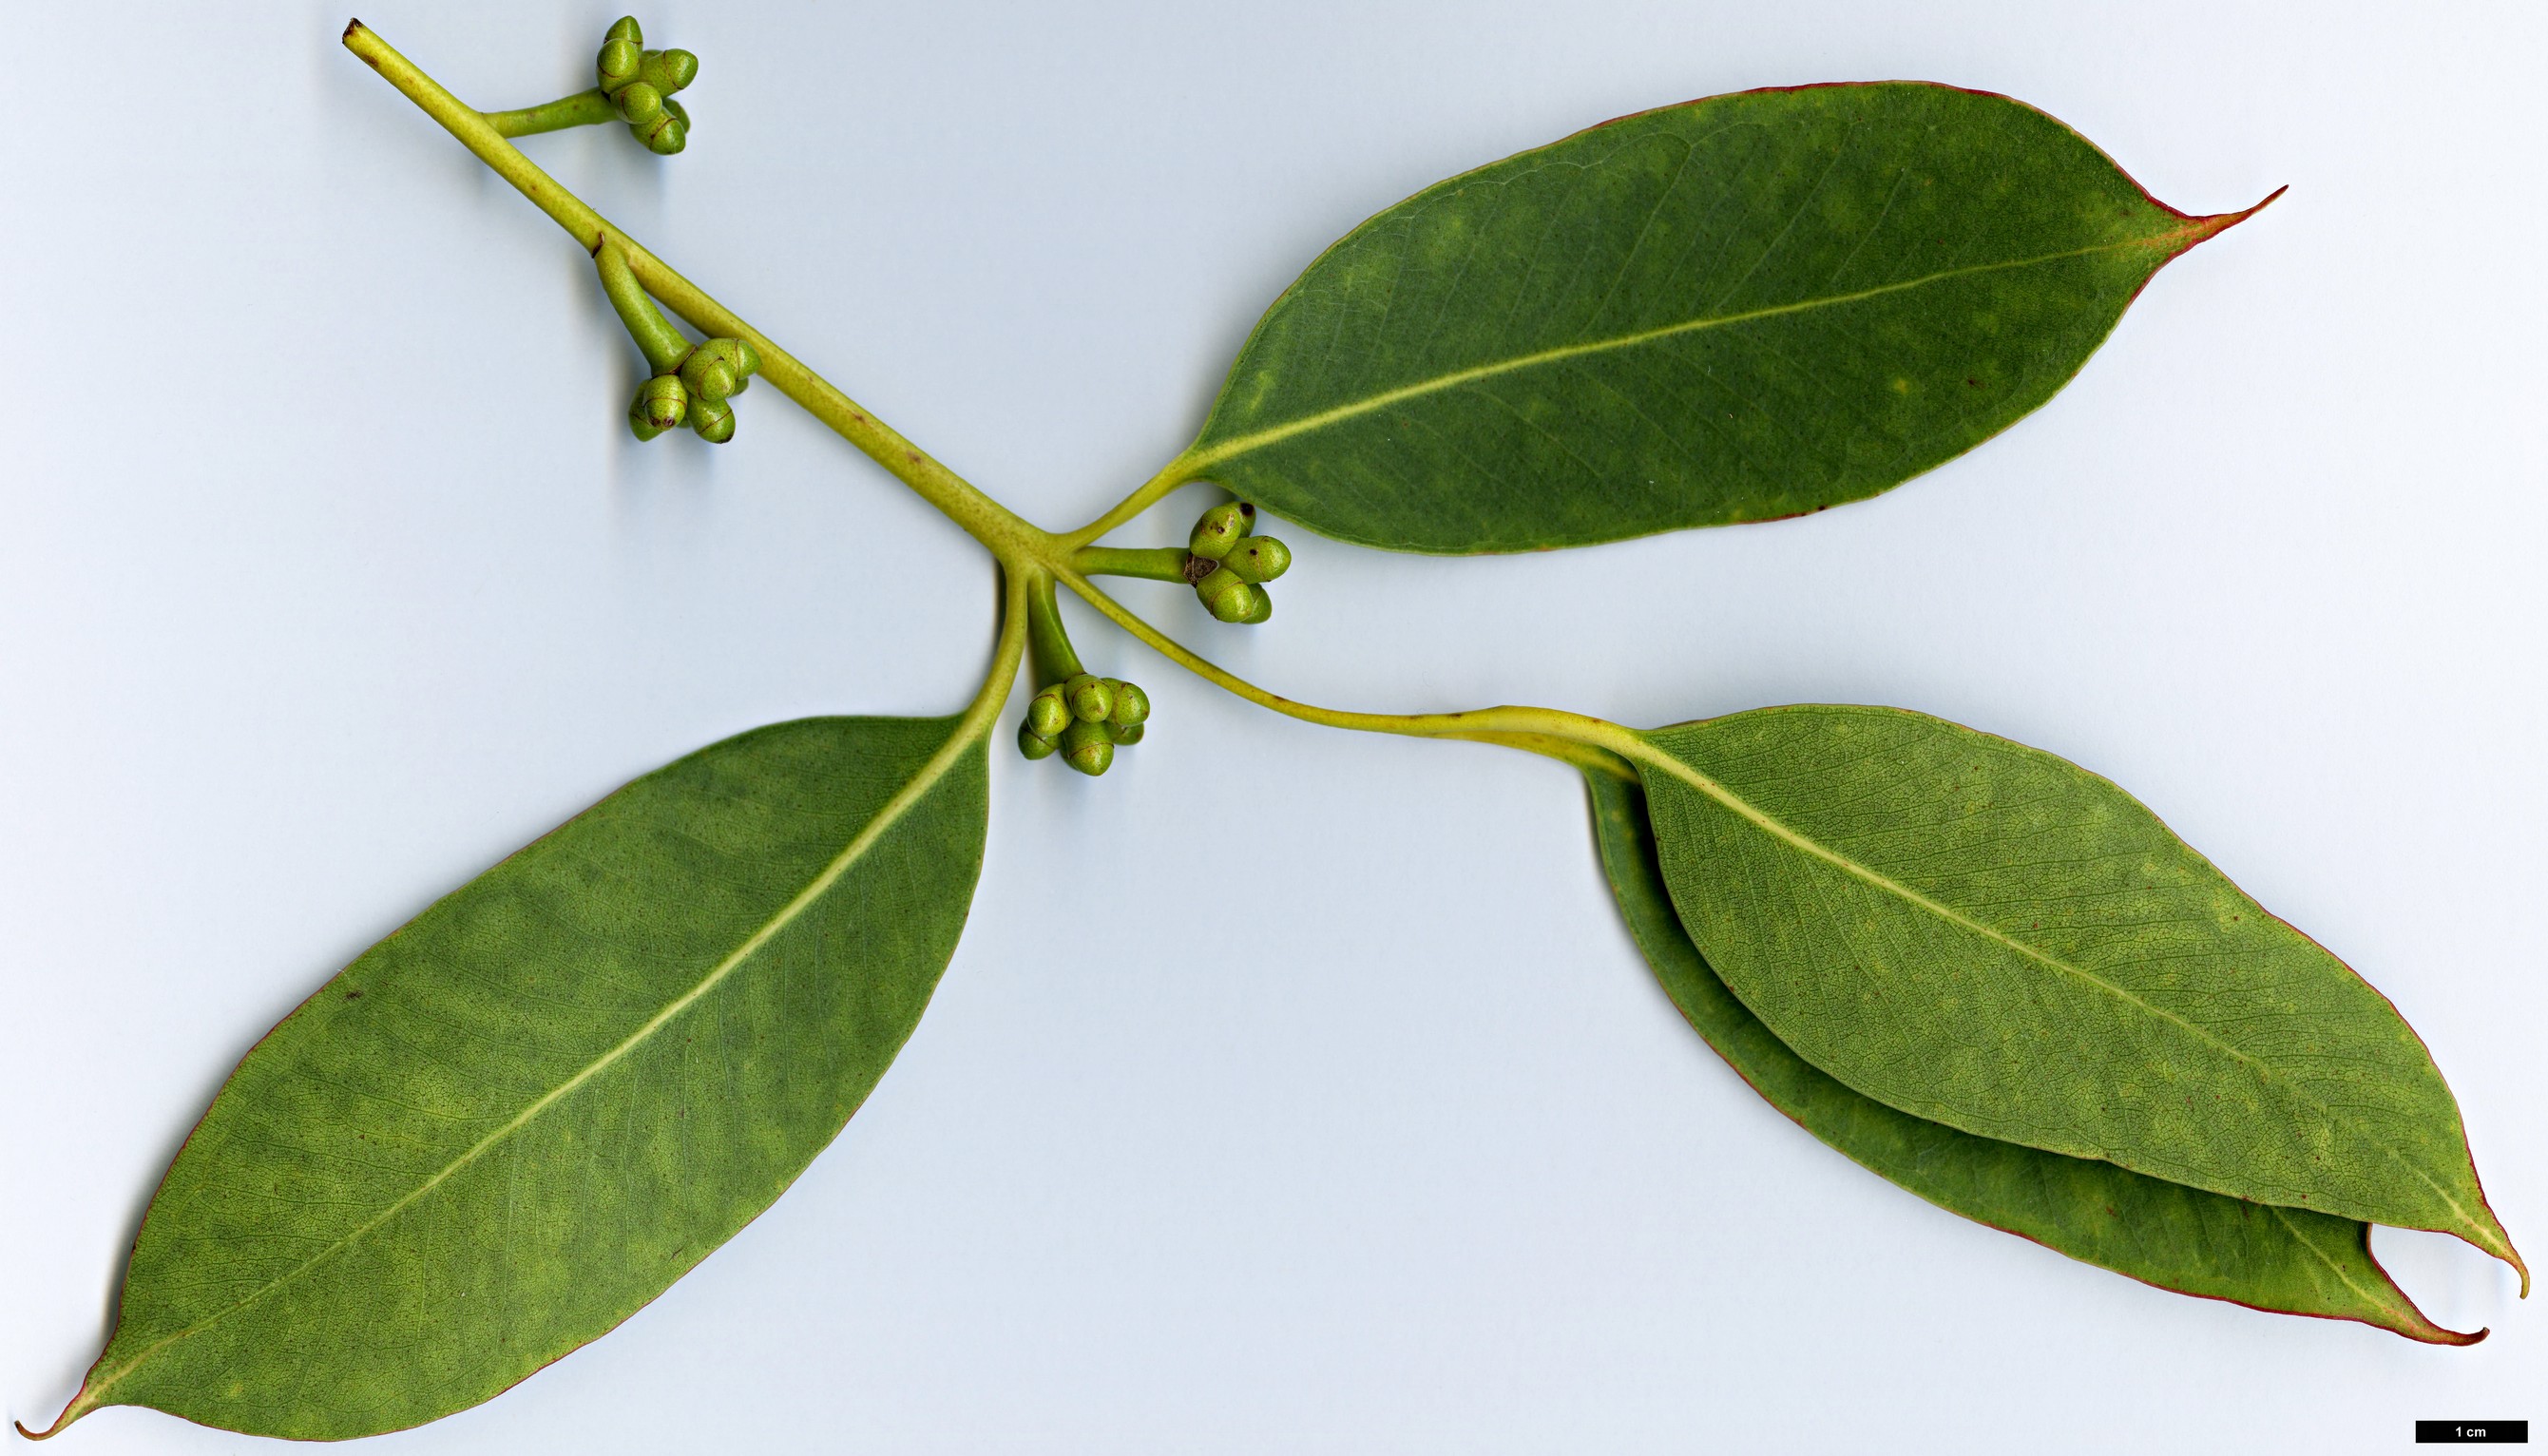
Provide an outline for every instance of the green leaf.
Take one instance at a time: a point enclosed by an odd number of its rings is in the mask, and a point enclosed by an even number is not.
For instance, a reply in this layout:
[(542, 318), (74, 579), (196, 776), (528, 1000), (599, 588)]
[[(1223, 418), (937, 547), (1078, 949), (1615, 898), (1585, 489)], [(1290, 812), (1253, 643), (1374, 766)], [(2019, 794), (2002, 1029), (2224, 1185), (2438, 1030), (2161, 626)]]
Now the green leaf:
[(1951, 1212), (2039, 1242), (2069, 1256), (2163, 1288), (2279, 1313), (2353, 1320), (2431, 1343), (2470, 1344), (2485, 1336), (2448, 1331), (2426, 1320), (2369, 1251), (2367, 1225), (2306, 1210), (2268, 1206), (2192, 1189), (2116, 1166), (1978, 1137), (1908, 1115), (1853, 1091), (1794, 1054), (1724, 986), (1684, 930), (1672, 906), (1639, 787), (1604, 773), (1586, 774), (1604, 866), (1625, 920), (1662, 985), (1701, 1037), (1764, 1098), (1815, 1137), (1866, 1168)]
[(1759, 710), (1642, 734), (1654, 753), (1640, 763), (1665, 876), (1682, 923), (1726, 984), (1787, 1046), (1850, 1088), (1906, 1113), (1988, 1138), (2094, 1159), (2213, 1192), (2371, 1223), (2449, 1232), (2521, 1267), (2480, 1189), (2455, 1103), (2421, 1043), (2386, 1000), (2325, 950), (2263, 910), (2114, 784), (2049, 755), (1925, 715), (1869, 706), (1804, 706)]
[(102, 1405), (142, 1405), (232, 1431), (328, 1440), (405, 1428), (482, 1402), (619, 1323), (762, 1212), (842, 1129), (912, 1032), (956, 943), (979, 868), (987, 815), (984, 748), (950, 738), (957, 719), (816, 718), (771, 726), (718, 743), (636, 780), (458, 890), (366, 953), (268, 1034), (235, 1070), (165, 1175), (134, 1247), (115, 1333), (58, 1426)]
[(1997, 95), (1914, 82), (1793, 88), (1722, 96), (1631, 116), (1443, 182), (1374, 217), (1327, 250), (1269, 310), (1244, 346), (1185, 466), (1289, 519), (1348, 542), (1454, 554), (1588, 544), (1680, 528), (1792, 516), (1877, 494), (1971, 448), (2044, 403), (2082, 366), (2149, 277), (2171, 258), (2249, 215), (2193, 218), (2158, 204), (2092, 144), (2050, 117)]

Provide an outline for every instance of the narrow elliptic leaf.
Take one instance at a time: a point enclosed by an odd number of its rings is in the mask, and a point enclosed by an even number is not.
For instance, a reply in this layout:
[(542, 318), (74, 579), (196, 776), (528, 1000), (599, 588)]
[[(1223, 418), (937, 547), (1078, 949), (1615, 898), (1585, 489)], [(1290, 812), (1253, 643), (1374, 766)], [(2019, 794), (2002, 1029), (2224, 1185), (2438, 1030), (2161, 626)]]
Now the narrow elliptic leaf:
[(2444, 1330), (2424, 1317), (2371, 1256), (2366, 1224), (2300, 1209), (2267, 1206), (2185, 1187), (2115, 1166), (1975, 1136), (1905, 1114), (1849, 1089), (1796, 1055), (1724, 986), (1683, 929), (1670, 900), (1638, 786), (1598, 772), (1587, 774), (1604, 867), (1628, 927), (1666, 990), (1701, 1037), (1764, 1098), (1818, 1138), (1875, 1173), (1952, 1212), (2034, 1240), (2066, 1255), (2160, 1287), (2274, 1312), (2358, 1320), (2424, 1342), (2467, 1345), (2485, 1336)]
[(115, 1332), (64, 1419), (105, 1405), (142, 1405), (232, 1431), (341, 1439), (410, 1426), (484, 1401), (625, 1320), (766, 1208), (839, 1132), (911, 1034), (958, 938), (979, 867), (987, 815), (984, 749), (950, 739), (956, 719), (816, 718), (771, 726), (721, 742), (636, 780), (431, 907), (356, 960), (266, 1036), (235, 1070), (165, 1175), (134, 1248)]
[(2520, 1267), (2479, 1187), (2455, 1103), (2422, 1045), (2390, 1004), (2334, 956), (2259, 907), (2118, 786), (2052, 756), (1925, 715), (1872, 706), (1804, 706), (1759, 710), (1643, 734), (1656, 754), (1640, 764), (1665, 876), (1681, 921), (1718, 974), (1782, 1043), (1843, 1084), (1898, 1110), (1983, 1137), (2094, 1159), (2213, 1192), (2353, 1220), (2450, 1232)]
[(1969, 449), (2043, 404), (2076, 372), (2159, 266), (2247, 215), (2189, 217), (2155, 202), (2094, 145), (2053, 119), (2006, 97), (1915, 82), (1768, 90), (1710, 98), (1625, 118), (1443, 182), (1374, 217), (1330, 248), (1271, 307), (1243, 348), (1186, 463), (1191, 471), (1313, 530), (1371, 546), (1443, 554), (1590, 544), (1671, 529), (1785, 517), (1875, 495)]

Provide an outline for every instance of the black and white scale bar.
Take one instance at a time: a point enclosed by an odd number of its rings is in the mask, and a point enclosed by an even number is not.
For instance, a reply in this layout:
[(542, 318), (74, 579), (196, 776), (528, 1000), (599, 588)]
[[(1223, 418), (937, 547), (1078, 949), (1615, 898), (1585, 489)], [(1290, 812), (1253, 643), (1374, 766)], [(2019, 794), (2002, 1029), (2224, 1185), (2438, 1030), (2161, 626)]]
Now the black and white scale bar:
[(2419, 1420), (2415, 1422), (2415, 1439), (2417, 1443), (2529, 1443), (2528, 1420)]

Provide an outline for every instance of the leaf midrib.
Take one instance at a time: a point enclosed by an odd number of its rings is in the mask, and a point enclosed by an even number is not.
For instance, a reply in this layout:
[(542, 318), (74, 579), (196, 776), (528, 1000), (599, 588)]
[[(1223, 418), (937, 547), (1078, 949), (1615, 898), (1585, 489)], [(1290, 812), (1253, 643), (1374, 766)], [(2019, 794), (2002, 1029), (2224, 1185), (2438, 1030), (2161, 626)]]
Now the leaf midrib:
[(1821, 309), (1839, 307), (1957, 278), (2141, 247), (2164, 246), (2180, 239), (2185, 229), (2180, 229), (2019, 259), (1963, 266), (1850, 293), (1816, 297), (1731, 315), (1711, 316), (1592, 341), (1563, 345), (1434, 376), (1226, 440), (1189, 456), (1189, 468), (1199, 472), (1261, 448), (1418, 398), (1484, 380), (1596, 354), (1637, 347), (1668, 338)]
[[(1662, 769), (1774, 837), (1928, 913), (2174, 1024), (2201, 1041), (2261, 1071), (2262, 1064), (2200, 1026), (2085, 969), (2039, 950), (1924, 894), (1787, 825), (1671, 754), (1657, 748), (1643, 760)], [(2369, 1140), (2429, 1188), (2457, 1215), (2465, 1228), (2478, 1234), (2480, 1246), (2493, 1248), (2484, 1238), (2488, 1226), (2473, 1217), (2452, 1193), (2386, 1139), (2375, 1135)], [(2301, 1092), (2297, 1083), (2286, 1080), (2293, 1094), (2334, 1120), (2334, 1109)]]
[[(2368, 1305), (2387, 1311), (2395, 1318), (2400, 1317), (2399, 1302), (2386, 1294), (2364, 1289), (2341, 1263), (2330, 1256), (2294, 1222), (2288, 1211), (2276, 1205), (2261, 1205), (2280, 1223), (2299, 1244)], [(2421, 1312), (2414, 1312), (2419, 1320)], [(2411, 1303), (2407, 1309), (2413, 1311)]]
[(213, 1326), (233, 1313), (259, 1301), (381, 1227), (651, 1038), (719, 985), (821, 897), (904, 815), (943, 780), (978, 737), (958, 724), (948, 741), (828, 864), (793, 897), (684, 992), (617, 1044), (464, 1151), (408, 1194), (307, 1259), (192, 1324), (151, 1343), (82, 1393), (99, 1397), (157, 1353)]

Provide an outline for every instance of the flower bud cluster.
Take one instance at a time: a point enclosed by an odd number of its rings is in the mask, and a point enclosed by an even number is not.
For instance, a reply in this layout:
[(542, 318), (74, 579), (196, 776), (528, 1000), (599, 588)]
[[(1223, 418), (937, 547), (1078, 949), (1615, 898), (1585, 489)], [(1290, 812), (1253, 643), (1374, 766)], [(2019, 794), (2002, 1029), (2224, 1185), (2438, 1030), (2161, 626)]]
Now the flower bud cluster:
[(1026, 759), (1039, 760), (1059, 752), (1072, 769), (1092, 776), (1104, 774), (1113, 762), (1115, 747), (1138, 744), (1151, 707), (1144, 691), (1134, 683), (1082, 674), (1046, 686), (1031, 698), (1020, 726), (1020, 748)]
[(724, 443), (734, 435), (735, 419), (727, 399), (742, 392), (761, 365), (756, 351), (742, 338), (713, 338), (690, 349), (674, 369), (647, 379), (633, 403), (629, 417), (632, 430), (641, 441), (651, 439), (685, 422), (710, 443)]
[(685, 110), (672, 96), (694, 80), (699, 62), (693, 53), (682, 49), (644, 50), (642, 32), (634, 17), (623, 17), (611, 26), (595, 61), (599, 88), (638, 139), (658, 154), (669, 155), (682, 151), (691, 122)]
[(1233, 500), (1205, 512), (1191, 533), (1185, 574), (1204, 605), (1220, 621), (1246, 624), (1262, 623), (1272, 615), (1271, 598), (1262, 585), (1281, 576), (1291, 564), (1291, 553), (1280, 539), (1251, 535), (1256, 513), (1254, 505)]

